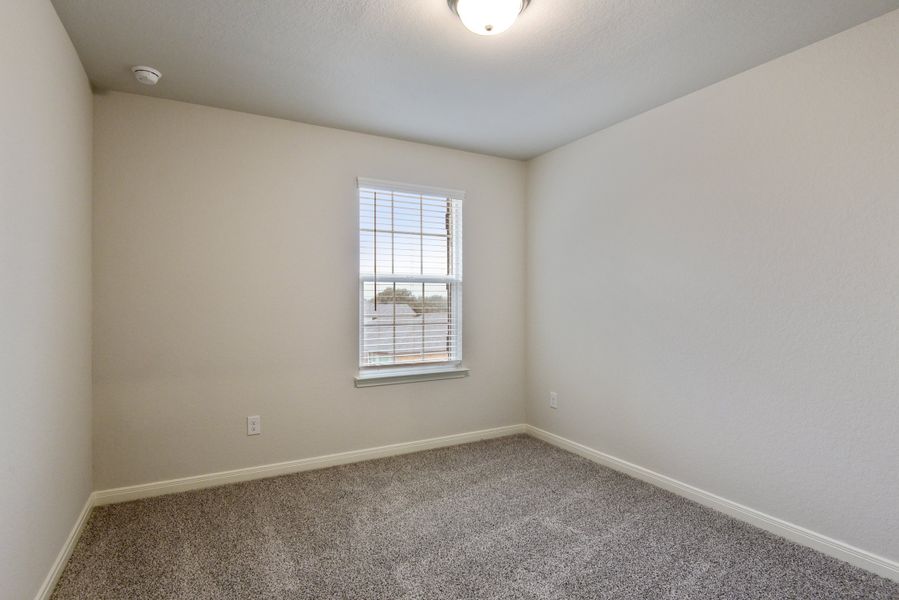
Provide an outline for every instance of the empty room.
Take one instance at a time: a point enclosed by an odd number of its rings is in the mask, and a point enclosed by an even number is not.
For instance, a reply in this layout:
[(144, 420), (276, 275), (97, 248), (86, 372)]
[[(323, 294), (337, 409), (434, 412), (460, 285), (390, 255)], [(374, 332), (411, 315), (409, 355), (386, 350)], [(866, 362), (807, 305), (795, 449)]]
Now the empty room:
[(610, 600), (899, 599), (899, 0), (0, 0), (0, 597), (4, 600)]

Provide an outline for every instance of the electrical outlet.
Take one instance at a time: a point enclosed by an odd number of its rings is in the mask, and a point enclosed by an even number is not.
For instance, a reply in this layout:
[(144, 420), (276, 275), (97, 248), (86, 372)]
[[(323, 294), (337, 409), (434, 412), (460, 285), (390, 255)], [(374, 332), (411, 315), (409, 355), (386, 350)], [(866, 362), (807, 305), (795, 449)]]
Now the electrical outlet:
[(247, 436), (257, 435), (261, 434), (261, 420), (260, 416), (248, 416), (247, 419)]
[(558, 394), (555, 392), (550, 392), (549, 404), (552, 409), (557, 409), (558, 407)]

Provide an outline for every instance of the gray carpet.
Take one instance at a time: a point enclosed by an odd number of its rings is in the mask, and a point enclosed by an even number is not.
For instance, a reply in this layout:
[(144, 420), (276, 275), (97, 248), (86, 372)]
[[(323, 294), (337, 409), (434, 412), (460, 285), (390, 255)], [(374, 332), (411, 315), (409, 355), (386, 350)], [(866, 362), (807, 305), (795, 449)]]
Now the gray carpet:
[(899, 598), (899, 585), (736, 521), (728, 517), (525, 436), (512, 437), (270, 479), (104, 507), (95, 509), (52, 600), (154, 599), (580, 599)]

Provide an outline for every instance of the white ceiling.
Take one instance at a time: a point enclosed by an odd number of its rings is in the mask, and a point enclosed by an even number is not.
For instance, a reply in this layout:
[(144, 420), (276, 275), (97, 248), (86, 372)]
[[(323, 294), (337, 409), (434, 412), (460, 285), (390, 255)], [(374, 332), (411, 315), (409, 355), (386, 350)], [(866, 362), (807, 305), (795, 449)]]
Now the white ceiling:
[[(53, 0), (95, 87), (145, 94), (515, 158), (526, 159), (899, 7), (899, 0), (534, 0), (512, 29), (495, 37), (476, 36), (464, 28), (443, 0)], [(153, 89), (135, 83), (129, 69), (136, 64), (154, 65), (164, 73), (160, 84)]]

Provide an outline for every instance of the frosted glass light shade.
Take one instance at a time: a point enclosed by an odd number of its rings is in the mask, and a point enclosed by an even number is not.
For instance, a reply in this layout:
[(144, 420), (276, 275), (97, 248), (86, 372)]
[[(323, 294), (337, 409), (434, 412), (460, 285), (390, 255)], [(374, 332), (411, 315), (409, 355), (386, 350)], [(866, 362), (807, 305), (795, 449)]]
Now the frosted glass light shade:
[(527, 3), (526, 0), (454, 0), (449, 3), (458, 15), (465, 26), (471, 31), (480, 35), (494, 35), (504, 32), (512, 26)]

